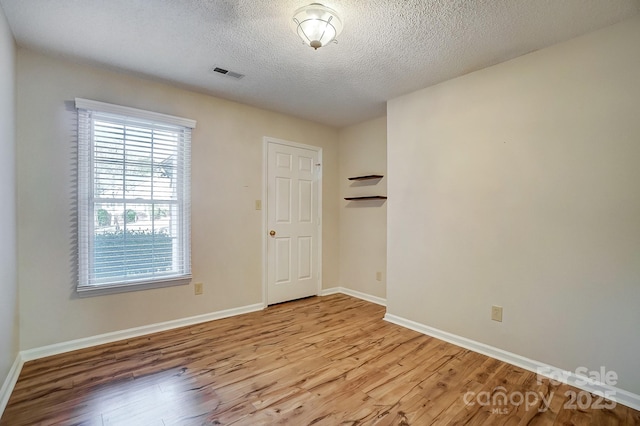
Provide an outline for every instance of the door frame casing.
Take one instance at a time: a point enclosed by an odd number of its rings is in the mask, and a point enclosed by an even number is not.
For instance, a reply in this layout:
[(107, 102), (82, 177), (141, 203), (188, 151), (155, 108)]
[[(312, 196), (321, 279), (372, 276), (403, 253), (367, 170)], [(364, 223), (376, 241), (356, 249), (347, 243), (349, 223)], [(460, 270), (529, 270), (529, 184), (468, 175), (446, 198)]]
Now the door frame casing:
[(316, 212), (318, 237), (317, 251), (316, 255), (318, 268), (317, 275), (317, 295), (320, 295), (322, 290), (322, 227), (322, 189), (323, 175), (322, 158), (323, 148), (311, 145), (303, 144), (267, 136), (263, 136), (263, 167), (262, 190), (262, 288), (262, 303), (265, 308), (268, 306), (268, 240), (267, 236), (268, 228), (268, 152), (269, 144), (276, 144), (305, 149), (316, 152), (318, 156), (318, 164), (314, 165), (316, 168), (316, 176), (318, 187)]

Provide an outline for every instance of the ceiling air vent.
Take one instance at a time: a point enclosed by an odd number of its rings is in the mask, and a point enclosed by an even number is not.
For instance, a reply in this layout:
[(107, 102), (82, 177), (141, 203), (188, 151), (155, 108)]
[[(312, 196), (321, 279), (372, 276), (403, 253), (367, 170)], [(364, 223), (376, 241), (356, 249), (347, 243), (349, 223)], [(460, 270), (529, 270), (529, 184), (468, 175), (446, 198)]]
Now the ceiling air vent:
[(222, 68), (217, 67), (213, 68), (214, 72), (230, 77), (237, 79), (242, 79), (245, 75), (235, 72), (224, 69)]

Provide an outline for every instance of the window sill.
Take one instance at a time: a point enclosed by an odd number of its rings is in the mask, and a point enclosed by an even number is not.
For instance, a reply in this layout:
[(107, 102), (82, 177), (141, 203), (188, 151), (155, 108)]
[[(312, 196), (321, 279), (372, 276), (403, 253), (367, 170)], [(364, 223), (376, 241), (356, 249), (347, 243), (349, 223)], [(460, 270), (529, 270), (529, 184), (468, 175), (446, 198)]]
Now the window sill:
[(135, 283), (117, 284), (102, 284), (77, 287), (77, 294), (81, 297), (88, 297), (112, 294), (136, 291), (174, 286), (185, 285), (189, 284), (192, 278), (191, 275), (176, 277), (162, 280), (144, 281)]

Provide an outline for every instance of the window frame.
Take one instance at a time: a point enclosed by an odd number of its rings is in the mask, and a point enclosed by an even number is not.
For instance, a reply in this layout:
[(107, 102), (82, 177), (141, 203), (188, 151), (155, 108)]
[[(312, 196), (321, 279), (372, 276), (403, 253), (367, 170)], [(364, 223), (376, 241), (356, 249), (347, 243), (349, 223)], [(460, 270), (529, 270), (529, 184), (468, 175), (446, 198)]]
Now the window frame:
[[(77, 190), (77, 247), (78, 273), (76, 287), (77, 294), (82, 297), (142, 290), (147, 289), (189, 284), (192, 277), (191, 273), (190, 208), (191, 131), (196, 127), (196, 121), (180, 117), (86, 99), (76, 98), (75, 105), (78, 113)], [(178, 236), (180, 249), (179, 256), (182, 260), (176, 273), (157, 277), (145, 277), (138, 279), (93, 283), (89, 282), (90, 271), (93, 266), (94, 220), (94, 211), (97, 201), (94, 195), (95, 179), (93, 173), (95, 165), (92, 113), (115, 115), (124, 120), (128, 119), (139, 120), (148, 123), (150, 130), (153, 125), (181, 127), (185, 138), (178, 143), (178, 162), (182, 162), (178, 179), (179, 188), (176, 192), (176, 207), (179, 212)], [(123, 192), (123, 201), (127, 198)]]

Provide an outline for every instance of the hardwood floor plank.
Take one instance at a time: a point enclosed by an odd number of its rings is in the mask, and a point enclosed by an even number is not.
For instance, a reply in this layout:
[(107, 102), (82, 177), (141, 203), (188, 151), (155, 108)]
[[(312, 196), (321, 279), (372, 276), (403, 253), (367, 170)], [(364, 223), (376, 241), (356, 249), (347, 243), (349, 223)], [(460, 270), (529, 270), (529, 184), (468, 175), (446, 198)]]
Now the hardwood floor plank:
[[(539, 380), (534, 373), (384, 321), (384, 307), (343, 295), (336, 294), (279, 304), (261, 311), (121, 341), (28, 362), (24, 366), (0, 422), (0, 426), (47, 425), (184, 425), (188, 426), (213, 425), (463, 425), (640, 425), (640, 413), (620, 405), (605, 410), (570, 408), (568, 395), (578, 389)], [(502, 393), (508, 398), (519, 393), (532, 399), (531, 405), (500, 399)]]

